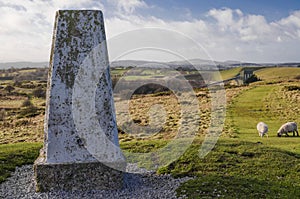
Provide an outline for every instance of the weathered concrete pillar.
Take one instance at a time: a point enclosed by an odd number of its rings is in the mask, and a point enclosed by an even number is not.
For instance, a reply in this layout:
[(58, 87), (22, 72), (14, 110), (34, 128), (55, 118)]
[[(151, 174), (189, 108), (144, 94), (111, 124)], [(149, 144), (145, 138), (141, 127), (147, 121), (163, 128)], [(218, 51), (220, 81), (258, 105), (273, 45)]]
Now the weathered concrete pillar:
[(44, 147), (34, 166), (37, 191), (46, 191), (54, 189), (72, 190), (117, 189), (122, 187), (123, 181), (122, 170), (125, 170), (126, 163), (118, 144), (118, 134), (114, 107), (107, 49), (102, 12), (94, 10), (57, 10), (53, 36), (47, 94), (45, 124), (45, 134)]

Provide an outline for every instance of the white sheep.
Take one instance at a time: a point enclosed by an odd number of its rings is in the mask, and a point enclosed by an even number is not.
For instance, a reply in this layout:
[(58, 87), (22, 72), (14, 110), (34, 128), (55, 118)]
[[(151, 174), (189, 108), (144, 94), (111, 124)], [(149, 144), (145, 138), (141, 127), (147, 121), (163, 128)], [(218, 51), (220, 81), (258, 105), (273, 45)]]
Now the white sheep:
[(278, 137), (281, 137), (283, 133), (284, 134), (285, 133), (287, 137), (288, 135), (289, 137), (288, 132), (293, 132), (293, 136), (295, 136), (295, 132), (296, 132), (298, 137), (299, 135), (297, 128), (297, 124), (294, 122), (288, 122), (284, 124), (280, 127), (280, 128), (277, 133)]
[(268, 126), (263, 122), (259, 122), (257, 125), (257, 128), (259, 136), (262, 137), (265, 135), (268, 137), (268, 133), (267, 135), (268, 130)]

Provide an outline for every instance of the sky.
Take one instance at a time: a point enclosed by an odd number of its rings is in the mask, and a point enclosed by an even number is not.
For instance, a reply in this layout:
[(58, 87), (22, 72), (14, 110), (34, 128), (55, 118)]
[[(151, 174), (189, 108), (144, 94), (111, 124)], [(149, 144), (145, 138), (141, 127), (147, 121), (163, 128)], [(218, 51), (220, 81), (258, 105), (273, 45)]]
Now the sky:
[(263, 0), (161, 0), (0, 0), (0, 62), (30, 61), (34, 62), (49, 61), (55, 15), (56, 10), (63, 9), (100, 9), (103, 13), (110, 61), (124, 59), (129, 59), (159, 61), (167, 61), (187, 59), (209, 59), (217, 61), (225, 61), (230, 60), (254, 62), (300, 62), (300, 0), (275, 0), (271, 1)]

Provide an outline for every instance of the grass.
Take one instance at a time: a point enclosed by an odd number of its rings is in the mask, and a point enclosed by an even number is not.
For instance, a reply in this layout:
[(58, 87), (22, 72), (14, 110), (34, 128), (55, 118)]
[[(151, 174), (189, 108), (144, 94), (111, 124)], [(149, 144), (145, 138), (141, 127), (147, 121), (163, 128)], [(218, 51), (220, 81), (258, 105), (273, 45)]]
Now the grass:
[[(125, 70), (112, 70), (112, 75), (117, 74), (115, 75), (120, 74), (122, 75), (124, 80), (129, 81), (133, 81), (150, 79), (155, 78), (162, 78), (165, 76), (171, 75), (171, 73), (167, 71), (169, 70), (160, 69), (156, 69), (138, 68), (134, 68), (134, 69), (123, 71)], [(173, 71), (172, 74), (174, 73)]]
[(171, 173), (174, 177), (195, 176), (194, 179), (188, 181), (182, 184), (177, 190), (178, 196), (186, 196), (189, 198), (252, 198), (256, 197), (263, 198), (296, 198), (300, 196), (300, 173), (299, 154), (295, 154), (290, 152), (266, 146), (260, 143), (237, 141), (226, 138), (222, 138), (211, 152), (201, 160), (198, 156), (198, 151), (201, 144), (201, 139), (195, 141), (182, 157), (171, 164), (159, 170), (160, 173)]
[(126, 74), (123, 78), (125, 79), (123, 80), (130, 81), (136, 81), (140, 80), (139, 81), (153, 78), (153, 76), (151, 75), (142, 75), (144, 76), (136, 75), (130, 75), (126, 76)]
[(147, 153), (153, 151), (162, 147), (168, 142), (164, 140), (154, 140), (148, 141), (142, 140), (144, 141), (133, 141), (120, 143), (120, 147), (124, 150), (128, 152), (137, 153)]
[[(268, 68), (254, 72), (264, 81), (237, 88), (228, 88), (226, 91), (228, 104), (227, 105), (225, 128), (215, 147), (208, 155), (201, 159), (198, 155), (210, 120), (210, 105), (209, 93), (205, 90), (196, 91), (199, 102), (201, 121), (197, 137), (182, 156), (156, 170), (159, 174), (169, 173), (176, 177), (193, 176), (193, 179), (182, 184), (177, 190), (177, 195), (193, 198), (300, 198), (300, 146), (298, 137), (276, 137), (276, 133), (281, 124), (291, 120), (300, 123), (298, 115), (300, 111), (299, 103), (300, 95), (298, 88), (300, 83), (297, 79), (300, 73), (298, 68)], [(129, 105), (130, 116), (138, 125), (145, 126), (150, 123), (149, 110), (155, 104), (159, 103), (165, 108), (166, 122), (161, 131), (150, 136), (143, 135), (141, 131), (137, 133), (138, 139), (132, 134), (119, 134), (120, 145), (125, 154), (146, 154), (139, 156), (131, 155), (128, 162), (141, 162), (144, 167), (149, 166), (159, 158), (163, 161), (168, 157), (168, 153), (164, 153), (159, 156), (150, 156), (164, 147), (173, 139), (180, 126), (181, 115), (177, 100), (171, 95), (144, 95), (140, 97), (133, 97)], [(2, 124), (7, 125), (0, 134), (0, 143), (23, 142), (33, 141), (38, 143), (42, 138), (42, 118), (22, 118), (15, 121), (15, 116), (11, 113)], [(22, 164), (32, 164), (37, 155), (41, 144), (37, 143), (19, 143), (15, 144), (0, 144), (1, 177), (2, 181), (18, 166)], [(256, 125), (259, 121), (263, 121), (269, 125), (269, 138), (260, 138), (256, 130)], [(224, 79), (235, 76), (242, 68), (237, 68), (220, 72)], [(44, 107), (43, 99), (31, 98), (33, 104), (40, 108)], [(19, 88), (19, 92), (31, 93), (31, 90)], [(117, 117), (118, 124), (126, 123)], [(117, 109), (121, 100), (114, 103)], [(155, 113), (152, 119), (158, 119)], [(37, 127), (35, 131), (31, 127)], [(20, 106), (16, 103), (15, 107)]]
[(300, 68), (282, 67), (276, 68), (278, 67), (274, 67), (270, 68), (266, 68), (259, 70), (255, 71), (255, 74), (261, 79), (265, 81), (275, 80), (278, 81), (285, 81), (297, 78), (300, 74)]
[[(276, 133), (281, 124), (287, 121), (293, 121), (300, 122), (298, 119), (299, 107), (297, 101), (300, 95), (298, 91), (289, 91), (285, 90), (285, 84), (294, 84), (292, 83), (287, 83), (283, 84), (279, 84), (252, 86), (248, 89), (242, 91), (233, 101), (227, 109), (228, 126), (232, 126), (235, 130), (235, 138), (221, 137), (216, 146), (204, 159), (200, 159), (197, 155), (202, 141), (196, 141), (185, 154), (173, 163), (159, 170), (162, 173), (170, 173), (175, 176), (196, 176), (196, 178), (181, 185), (177, 192), (180, 197), (184, 195), (190, 198), (252, 198), (256, 197), (263, 198), (296, 198), (300, 197), (300, 148), (299, 144), (300, 138), (296, 137), (288, 137), (280, 138), (276, 137)], [(256, 124), (260, 121), (265, 121), (269, 126), (269, 138), (260, 138), (256, 130)]]
[(37, 157), (39, 153), (39, 149), (42, 147), (42, 143), (18, 143), (14, 144), (4, 144), (0, 145), (0, 163), (1, 161), (0, 168), (0, 183), (4, 181), (6, 178), (10, 176), (10, 173), (14, 171), (17, 166), (19, 166), (27, 164), (33, 164), (34, 161)]
[(0, 102), (0, 109), (18, 109), (20, 106), (21, 108), (21, 106), (23, 102), (24, 101), (21, 101), (26, 99), (25, 97), (21, 97), (16, 99), (11, 99), (13, 98), (2, 99)]
[(127, 70), (128, 72), (128, 69), (118, 68), (111, 68), (111, 70), (110, 71), (112, 76), (118, 75), (116, 76), (122, 76)]
[(227, 69), (229, 70), (224, 70), (220, 71), (220, 74), (223, 80), (229, 79), (234, 77), (240, 73), (243, 68), (241, 67), (236, 67), (238, 68)]
[[(239, 90), (235, 93), (235, 97), (232, 96), (227, 108), (227, 116), (225, 132), (232, 128), (231, 137), (226, 134), (221, 137), (213, 150), (201, 160), (198, 155), (204, 137), (200, 135), (183, 155), (175, 161), (165, 166), (158, 169), (159, 174), (169, 173), (176, 177), (192, 176), (195, 178), (188, 181), (181, 185), (177, 190), (177, 196), (185, 196), (189, 198), (252, 198), (256, 197), (261, 198), (300, 198), (300, 147), (299, 142), (300, 138), (296, 137), (287, 137), (277, 138), (276, 133), (281, 124), (287, 121), (293, 121), (300, 122), (298, 118), (299, 109), (298, 102), (300, 95), (297, 89), (286, 89), (298, 83), (296, 82), (286, 82), (277, 84), (258, 85), (254, 84)], [(138, 153), (148, 153), (152, 151), (156, 151), (165, 145), (163, 141), (144, 140), (136, 142), (121, 143), (121, 147), (126, 151)], [(269, 126), (269, 138), (259, 138), (256, 128), (256, 124), (260, 121), (265, 121)], [(147, 162), (149, 157), (145, 155), (146, 159), (133, 159), (133, 161)], [(138, 109), (137, 103), (134, 107)]]
[(255, 142), (260, 141), (260, 139), (256, 130), (256, 124), (260, 121), (265, 122), (269, 128), (269, 139), (264, 139), (265, 144), (269, 146), (291, 151), (291, 152), (295, 152), (300, 154), (299, 139), (295, 138), (285, 138), (281, 139), (277, 137), (277, 131), (283, 123), (290, 121), (295, 121), (296, 123), (300, 123), (298, 115), (299, 111), (298, 100), (300, 96), (300, 93), (296, 91), (288, 91), (284, 90), (284, 84), (275, 84), (270, 85), (265, 85), (255, 86), (248, 90), (241, 93), (239, 96), (229, 108), (228, 113), (232, 120), (234, 125), (238, 131), (237, 136), (242, 140), (252, 141)]
[[(43, 124), (45, 105), (45, 99), (41, 98), (37, 98), (33, 97), (32, 93), (35, 87), (42, 85), (46, 87), (45, 82), (37, 81), (22, 81), (20, 85), (14, 86), (15, 90), (11, 94), (7, 93), (4, 89), (0, 89), (0, 110), (5, 112), (4, 116), (0, 122), (0, 144), (4, 144), (20, 142), (41, 142), (43, 139)], [(29, 99), (32, 106), (23, 107), (23, 103)], [(13, 82), (5, 83), (2, 82), (1, 85), (13, 85)]]
[[(159, 173), (171, 173), (174, 177), (193, 176), (197, 176), (192, 180), (190, 180), (180, 186), (177, 191), (178, 196), (186, 196), (189, 198), (252, 198), (256, 197), (263, 198), (296, 198), (300, 197), (300, 146), (299, 144), (300, 138), (296, 137), (287, 137), (277, 138), (276, 133), (281, 124), (290, 121), (300, 122), (298, 118), (299, 109), (298, 102), (300, 95), (297, 89), (288, 91), (289, 85), (294, 85), (296, 82), (286, 82), (281, 84), (261, 85), (251, 85), (246, 89), (242, 90), (229, 104), (227, 108), (227, 125), (224, 131), (228, 131), (228, 128), (233, 128), (234, 137), (224, 136), (220, 138), (216, 146), (205, 158), (201, 159), (198, 156), (199, 151), (203, 138), (196, 140), (183, 156), (174, 162), (158, 170)], [(265, 121), (269, 126), (269, 138), (259, 138), (256, 128), (256, 124), (260, 121)]]

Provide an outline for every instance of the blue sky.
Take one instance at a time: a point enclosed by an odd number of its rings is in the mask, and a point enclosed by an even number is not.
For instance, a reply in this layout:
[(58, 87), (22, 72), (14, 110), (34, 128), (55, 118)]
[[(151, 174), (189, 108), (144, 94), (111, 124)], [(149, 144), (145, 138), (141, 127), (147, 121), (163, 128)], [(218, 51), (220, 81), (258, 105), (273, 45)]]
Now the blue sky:
[(161, 8), (165, 8), (164, 12), (156, 12), (157, 16), (168, 18), (173, 17), (173, 19), (178, 18), (174, 12), (175, 11), (183, 8), (187, 9), (191, 12), (193, 17), (197, 18), (201, 17), (209, 10), (214, 8), (217, 9), (221, 9), (226, 7), (233, 9), (239, 9), (246, 13), (251, 14), (256, 14), (265, 16), (268, 21), (277, 20), (283, 17), (287, 17), (291, 12), (300, 9), (300, 0), (286, 0), (288, 1), (280, 0), (274, 0), (270, 1), (266, 0), (190, 0), (186, 1), (174, 0), (145, 0), (146, 3), (150, 5), (154, 5)]
[[(179, 59), (190, 59), (195, 58), (219, 60), (221, 61), (230, 60), (261, 62), (300, 62), (300, 0), (275, 0), (271, 1), (263, 0), (191, 0), (184, 1), (178, 0), (48, 0), (0, 0), (0, 62), (23, 61), (49, 61), (52, 31), (54, 23), (55, 11), (59, 9), (99, 9), (103, 11), (109, 52), (111, 59), (142, 59), (162, 61), (169, 61)], [(129, 48), (120, 48), (125, 46)]]

